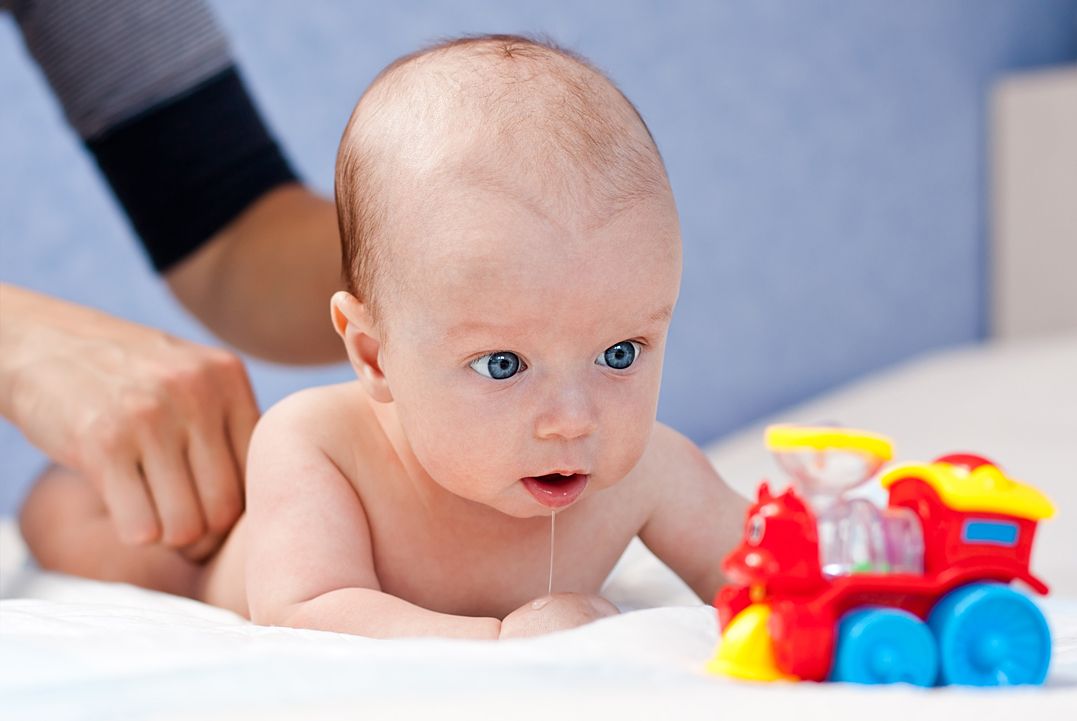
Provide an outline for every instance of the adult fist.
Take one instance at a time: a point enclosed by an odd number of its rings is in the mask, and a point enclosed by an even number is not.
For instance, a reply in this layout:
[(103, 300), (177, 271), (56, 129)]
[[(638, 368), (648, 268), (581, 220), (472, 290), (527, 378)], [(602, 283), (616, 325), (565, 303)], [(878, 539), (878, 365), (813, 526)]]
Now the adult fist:
[(230, 353), (181, 340), (159, 331), (9, 286), (3, 286), (0, 367), (0, 410), (39, 448), (57, 462), (83, 474), (99, 492), (122, 540), (131, 544), (161, 543), (202, 556), (212, 552), (243, 510), (244, 456), (258, 412), (242, 361)]

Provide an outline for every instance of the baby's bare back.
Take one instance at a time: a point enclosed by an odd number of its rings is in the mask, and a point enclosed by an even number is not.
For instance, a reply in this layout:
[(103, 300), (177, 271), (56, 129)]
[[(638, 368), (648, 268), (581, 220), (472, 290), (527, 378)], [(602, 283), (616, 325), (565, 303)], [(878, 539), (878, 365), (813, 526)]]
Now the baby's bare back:
[[(251, 466), (258, 464), (254, 454), (269, 441), (275, 454), (287, 453), (287, 445), (319, 450), (324, 468), (317, 468), (319, 453), (313, 453), (302, 465), (309, 472), (270, 491), (249, 485), (247, 498), (256, 511), (240, 520), (227, 543), (207, 567), (202, 600), (251, 616), (246, 591), (252, 538), (295, 527), (287, 509), (306, 506), (324, 491), (326, 504), (356, 501), (361, 513), (344, 512), (328, 523), (313, 510), (292, 543), (275, 544), (279, 556), (267, 565), (264, 552), (255, 566), (255, 583), (289, 589), (298, 568), (314, 588), (334, 586), (334, 580), (364, 578), (369, 586), (425, 609), (452, 615), (502, 618), (529, 601), (545, 595), (550, 587), (551, 517), (547, 514), (524, 519), (511, 517), (476, 503), (415, 487), (380, 428), (373, 406), (355, 383), (305, 391), (289, 399), (264, 422), (271, 426), (260, 430), (262, 443), (252, 444)], [(619, 484), (592, 494), (556, 514), (552, 592), (597, 593), (627, 545), (645, 521), (650, 502), (642, 480), (646, 460)], [(369, 549), (369, 553), (304, 556), (321, 547)], [(338, 485), (335, 489), (319, 488), (317, 484)], [(331, 504), (319, 512), (332, 514)], [(324, 584), (312, 577), (325, 574)]]

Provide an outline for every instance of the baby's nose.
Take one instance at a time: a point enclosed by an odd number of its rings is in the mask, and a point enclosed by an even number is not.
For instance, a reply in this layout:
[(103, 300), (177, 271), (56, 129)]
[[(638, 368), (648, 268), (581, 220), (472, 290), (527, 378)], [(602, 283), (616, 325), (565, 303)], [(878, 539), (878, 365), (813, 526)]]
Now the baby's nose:
[(565, 389), (554, 395), (538, 415), (535, 422), (535, 434), (540, 439), (556, 439), (571, 440), (587, 436), (593, 433), (597, 427), (597, 413), (591, 400), (582, 389)]

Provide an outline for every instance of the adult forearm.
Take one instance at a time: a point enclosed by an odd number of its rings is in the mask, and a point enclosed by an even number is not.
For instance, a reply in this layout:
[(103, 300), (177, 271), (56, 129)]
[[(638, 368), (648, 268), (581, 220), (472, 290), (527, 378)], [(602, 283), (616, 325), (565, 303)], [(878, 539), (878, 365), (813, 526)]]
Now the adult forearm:
[[(376, 638), (419, 637), (423, 636), (486, 639), (498, 639), (501, 623), (497, 618), (459, 616), (431, 611), (377, 590), (361, 588), (346, 588), (332, 591), (296, 605), (280, 617), (279, 625), (342, 632)], [(257, 622), (277, 622), (274, 618), (259, 618), (257, 611), (252, 618)]]
[(14, 391), (19, 368), (25, 365), (25, 353), (28, 329), (33, 327), (32, 321), (26, 317), (28, 308), (32, 307), (32, 299), (37, 294), (0, 282), (0, 415), (9, 420), (14, 420)]
[(17, 424), (20, 380), (38, 364), (43, 356), (57, 351), (58, 341), (82, 334), (106, 316), (98, 311), (5, 283), (0, 283), (0, 415)]
[(264, 359), (286, 363), (322, 363), (345, 359), (344, 350), (330, 323), (329, 300), (333, 292), (341, 288), (339, 239), (334, 204), (293, 183), (271, 191), (209, 241), (202, 249), (167, 273), (167, 281), (178, 298), (215, 334), (238, 349)]

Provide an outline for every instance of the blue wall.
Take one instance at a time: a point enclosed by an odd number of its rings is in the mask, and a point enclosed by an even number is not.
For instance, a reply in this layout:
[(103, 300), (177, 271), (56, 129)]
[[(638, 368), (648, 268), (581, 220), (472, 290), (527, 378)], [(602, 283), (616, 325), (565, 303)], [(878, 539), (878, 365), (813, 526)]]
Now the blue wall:
[[(542, 32), (582, 52), (608, 71), (640, 108), (663, 150), (680, 207), (686, 244), (684, 284), (669, 349), (660, 416), (702, 443), (791, 402), (927, 349), (980, 339), (985, 329), (985, 100), (992, 79), (1005, 70), (1077, 60), (1077, 0), (744, 1), (504, 2), (295, 3), (284, 0), (221, 0), (216, 5), (259, 101), (297, 166), (314, 186), (328, 193), (337, 138), (354, 101), (375, 73), (393, 58), (433, 39), (463, 32)], [(0, 277), (197, 339), (208, 340), (154, 279), (125, 223), (26, 55), (9, 17), (0, 19)], [(40, 459), (10, 426), (0, 426), (0, 509), (12, 509)], [(252, 373), (263, 405), (301, 386), (345, 378), (348, 370), (291, 371), (255, 364)]]

